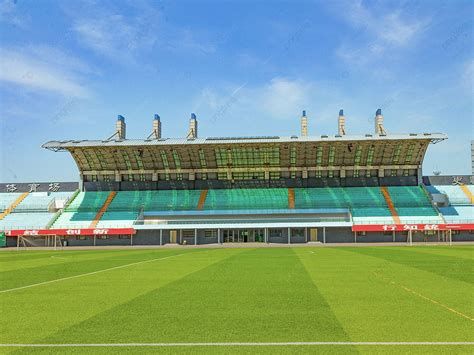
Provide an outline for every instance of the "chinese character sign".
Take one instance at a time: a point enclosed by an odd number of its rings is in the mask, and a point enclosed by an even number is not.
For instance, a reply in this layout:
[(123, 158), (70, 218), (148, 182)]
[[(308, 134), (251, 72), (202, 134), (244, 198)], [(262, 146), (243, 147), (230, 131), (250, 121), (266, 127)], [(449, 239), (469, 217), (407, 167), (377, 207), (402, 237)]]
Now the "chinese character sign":
[(35, 184), (28, 184), (29, 188), (29, 192), (31, 193), (32, 192), (37, 192), (37, 188), (41, 185), (39, 184), (33, 183)]
[(49, 191), (54, 192), (56, 192), (60, 190), (60, 184), (58, 183), (50, 183), (49, 186)]
[(17, 188), (16, 184), (7, 184), (6, 186), (7, 192), (14, 192), (18, 189)]

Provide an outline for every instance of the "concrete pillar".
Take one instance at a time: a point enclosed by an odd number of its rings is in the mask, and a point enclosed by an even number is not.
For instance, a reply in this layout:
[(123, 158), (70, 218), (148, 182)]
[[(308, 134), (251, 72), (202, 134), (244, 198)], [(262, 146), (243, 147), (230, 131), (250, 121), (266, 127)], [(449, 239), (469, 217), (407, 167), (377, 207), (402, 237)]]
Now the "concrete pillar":
[(194, 229), (194, 233), (195, 245), (197, 245), (197, 229)]
[(163, 231), (164, 230), (160, 229), (160, 246), (163, 245), (163, 239), (162, 241), (163, 237)]
[(339, 112), (338, 123), (338, 135), (342, 136), (345, 135), (345, 117), (343, 113), (343, 109), (342, 108)]
[(80, 174), (79, 183), (79, 187), (78, 185), (79, 191), (83, 192), (84, 190), (84, 175), (82, 174)]
[(154, 117), (152, 131), (152, 137), (155, 139), (161, 139), (161, 123), (160, 116), (157, 114), (155, 114)]
[(384, 176), (384, 170), (383, 168), (379, 168), (378, 171), (378, 176), (379, 178), (383, 178)]
[(291, 228), (288, 228), (288, 244), (291, 244)]
[(126, 139), (126, 128), (125, 119), (123, 116), (119, 115), (118, 115), (116, 123), (116, 131), (118, 139)]
[(187, 138), (193, 138), (191, 139), (198, 138), (198, 124), (196, 116), (193, 112), (191, 115), (191, 117), (189, 123), (189, 129), (188, 133)]
[(303, 137), (308, 135), (308, 122), (305, 109), (304, 111), (303, 109), (302, 113), (301, 122), (301, 136)]
[(383, 123), (384, 119), (380, 108), (376, 111), (375, 122), (375, 134), (378, 135), (385, 134), (385, 131), (383, 127)]

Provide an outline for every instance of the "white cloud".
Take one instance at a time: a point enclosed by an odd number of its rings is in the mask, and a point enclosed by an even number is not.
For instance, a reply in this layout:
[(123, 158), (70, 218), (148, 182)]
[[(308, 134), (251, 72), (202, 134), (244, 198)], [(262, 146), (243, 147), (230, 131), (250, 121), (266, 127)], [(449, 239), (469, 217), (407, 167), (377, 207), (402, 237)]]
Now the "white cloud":
[(407, 20), (403, 20), (400, 12), (396, 11), (388, 14), (383, 18), (381, 23), (382, 27), (376, 26), (371, 29), (376, 33), (377, 33), (380, 39), (387, 43), (396, 45), (397, 46), (402, 46), (407, 44), (414, 39), (417, 34), (426, 27), (429, 21), (425, 19), (409, 21)]
[(115, 15), (103, 16), (96, 18), (80, 18), (74, 24), (73, 29), (76, 33), (79, 40), (82, 44), (103, 55), (120, 60), (121, 59), (128, 59), (137, 49), (152, 46), (154, 42), (145, 29), (145, 23), (138, 25), (133, 25), (128, 23), (127, 19), (120, 15), (116, 14)]
[(153, 6), (145, 1), (139, 1), (121, 4), (126, 6), (119, 7), (113, 2), (106, 2), (85, 1), (81, 2), (66, 2), (62, 4), (63, 11), (70, 19), (72, 32), (83, 47), (88, 48), (100, 55), (113, 59), (118, 62), (135, 62), (139, 50), (150, 49), (154, 46), (156, 42), (159, 22), (161, 22), (160, 9)]
[(216, 119), (221, 116), (255, 116), (281, 120), (286, 120), (293, 119), (299, 115), (303, 109), (307, 109), (310, 105), (313, 88), (316, 86), (312, 83), (308, 83), (301, 80), (282, 77), (275, 77), (268, 82), (260, 86), (251, 86), (246, 82), (235, 85), (229, 86), (223, 90), (217, 90), (213, 88), (206, 88), (200, 91), (194, 101), (194, 105), (196, 112), (200, 109), (212, 112), (212, 118)]
[[(408, 46), (416, 40), (417, 36), (421, 34), (427, 27), (431, 21), (428, 17), (418, 18), (409, 17), (408, 12), (397, 8), (390, 11), (381, 8), (375, 9), (370, 9), (364, 5), (361, 1), (344, 3), (343, 17), (353, 26), (365, 32), (361, 39), (353, 38), (349, 41), (343, 42), (335, 53), (342, 59), (351, 64), (360, 66), (369, 64), (389, 51), (393, 52)], [(357, 47), (352, 43), (357, 43)]]
[[(50, 48), (51, 52), (48, 52), (47, 47), (27, 47), (20, 48), (1, 48), (0, 71), (0, 80), (1, 80), (33, 90), (44, 90), (58, 93), (67, 96), (87, 97), (89, 93), (85, 86), (80, 82), (78, 72), (85, 71), (88, 67), (76, 59), (70, 57), (56, 49)], [(57, 56), (50, 56), (55, 53)], [(70, 65), (67, 64), (70, 59)]]
[(272, 116), (276, 118), (285, 118), (292, 117), (309, 103), (310, 85), (301, 81), (284, 78), (275, 78), (262, 88), (257, 90), (257, 94), (256, 96), (258, 102), (261, 102), (262, 108)]
[(122, 63), (133, 64), (139, 62), (142, 66), (144, 56), (154, 48), (158, 47), (163, 50), (175, 52), (193, 52), (193, 54), (200, 54), (209, 55), (216, 52), (216, 44), (207, 38), (212, 35), (198, 32), (194, 29), (183, 27), (178, 27), (168, 23), (162, 12), (163, 7), (154, 2), (141, 1), (128, 3), (127, 7), (117, 8), (113, 3), (102, 3), (86, 2), (78, 9), (75, 3), (64, 9), (65, 13), (72, 19), (72, 30), (80, 44), (101, 55)]

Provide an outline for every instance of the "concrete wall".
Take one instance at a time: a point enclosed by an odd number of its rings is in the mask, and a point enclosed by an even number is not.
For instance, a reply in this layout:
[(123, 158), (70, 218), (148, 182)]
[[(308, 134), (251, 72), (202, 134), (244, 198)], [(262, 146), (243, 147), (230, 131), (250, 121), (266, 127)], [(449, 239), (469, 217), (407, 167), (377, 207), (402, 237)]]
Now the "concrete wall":
[(63, 241), (66, 240), (69, 247), (70, 246), (92, 246), (94, 245), (93, 240), (94, 239), (93, 236), (87, 236), (86, 239), (82, 240), (75, 237), (62, 238)]
[(118, 245), (123, 245), (123, 246), (127, 245), (131, 245), (131, 241), (130, 237), (126, 238), (119, 238), (119, 236), (108, 236), (108, 238), (106, 239), (101, 239), (97, 238), (96, 241), (96, 246)]
[(452, 240), (453, 242), (458, 241), (474, 241), (474, 233), (472, 233), (472, 234), (467, 231), (462, 231), (461, 233), (456, 235), (452, 235)]
[[(160, 245), (160, 230), (137, 230), (137, 232), (133, 238), (133, 245)], [(170, 243), (170, 232), (167, 230), (163, 230), (162, 235), (162, 245)]]
[[(326, 243), (355, 243), (354, 233), (347, 227), (326, 227)], [(159, 230), (138, 230), (133, 237), (133, 245), (160, 245), (160, 234)], [(365, 235), (357, 234), (357, 243), (374, 243), (393, 242), (393, 234), (386, 235), (382, 232), (369, 232)], [(288, 244), (288, 228), (280, 228), (278, 229), (269, 229), (268, 239), (269, 243), (273, 243)], [(131, 245), (131, 239), (117, 236), (109, 236), (108, 239), (96, 239), (96, 246), (121, 245)], [(94, 246), (93, 237), (89, 236), (84, 239), (79, 239), (76, 236), (64, 238), (61, 240), (67, 240), (68, 246)], [(434, 242), (443, 241), (442, 237), (438, 238), (438, 234), (428, 236), (421, 232), (413, 232), (413, 242)], [(217, 244), (219, 237), (205, 237), (205, 230), (198, 230), (197, 239), (198, 245)], [(469, 233), (469, 231), (464, 231), (460, 233), (451, 235), (453, 242), (460, 241), (474, 241), (474, 233)], [(304, 234), (298, 233), (292, 228), (291, 244), (304, 243), (306, 242)], [(395, 232), (395, 242), (402, 243), (407, 243), (408, 236), (406, 232)], [(162, 245), (170, 244), (170, 231), (163, 229), (162, 236)], [(17, 237), (7, 237), (7, 247), (15, 247), (17, 242)], [(323, 229), (321, 226), (318, 230), (318, 241), (323, 243)], [(194, 236), (183, 238), (190, 245), (194, 245), (195, 241)], [(223, 231), (221, 230), (220, 240), (223, 241)], [(274, 233), (271, 237), (271, 230), (280, 232)], [(177, 242), (179, 243), (180, 239), (178, 230)], [(310, 239), (309, 228), (307, 238)]]
[[(354, 242), (354, 234), (349, 227), (342, 228), (338, 227), (331, 228), (327, 227), (326, 230), (326, 243), (349, 243)], [(318, 228), (318, 240), (323, 242), (323, 234), (322, 227), (320, 232)]]

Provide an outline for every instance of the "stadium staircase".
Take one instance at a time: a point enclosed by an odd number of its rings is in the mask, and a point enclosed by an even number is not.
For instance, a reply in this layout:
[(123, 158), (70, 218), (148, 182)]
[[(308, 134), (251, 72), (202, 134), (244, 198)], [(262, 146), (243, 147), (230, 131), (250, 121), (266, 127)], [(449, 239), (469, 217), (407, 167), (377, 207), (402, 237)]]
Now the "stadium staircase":
[(421, 187), (423, 192), (428, 200), (431, 204), (432, 208), (435, 210), (439, 217), (442, 223), (445, 224), (446, 222), (445, 218), (444, 217), (439, 208), (433, 200), (431, 195), (427, 188), (427, 186), (423, 184), (421, 184), (420, 187)]
[(79, 193), (81, 191), (78, 189), (74, 191), (74, 192), (69, 198), (66, 202), (63, 208), (58, 210), (53, 216), (46, 226), (46, 229), (50, 229), (61, 215), (66, 208), (71, 204)]
[(419, 223), (438, 224), (443, 222), (436, 210), (433, 207), (430, 200), (423, 190), (422, 186), (392, 186), (387, 188), (397, 213), (400, 218), (401, 223)]
[(79, 192), (72, 202), (66, 207), (53, 225), (53, 228), (88, 228), (109, 195), (109, 192), (103, 192), (100, 191), (96, 192)]
[(17, 207), (29, 194), (30, 193), (26, 192), (20, 195), (13, 201), (9, 207), (5, 209), (1, 214), (0, 212), (0, 220), (2, 220), (16, 209)]
[(294, 190), (293, 188), (289, 188), (288, 191), (288, 208), (290, 209), (294, 209), (295, 207), (295, 195)]
[(395, 224), (400, 224), (401, 222), (400, 218), (391, 198), (390, 194), (387, 188), (388, 187), (380, 187), (380, 189), (384, 197), (391, 214)]
[(94, 219), (91, 223), (89, 227), (90, 228), (96, 228), (99, 222), (103, 216), (106, 212), (115, 197), (116, 197), (117, 193), (116, 191), (110, 191), (109, 195), (100, 209), (97, 213)]
[(466, 185), (460, 185), (461, 190), (462, 190), (469, 200), (471, 204), (474, 204), (474, 196), (473, 194)]
[(198, 210), (202, 210), (204, 206), (205, 201), (206, 201), (208, 190), (206, 189), (207, 190), (202, 190), (201, 193), (198, 203), (197, 208)]
[(474, 192), (472, 185), (429, 185), (425, 187), (429, 193), (433, 196), (441, 194), (446, 196), (446, 203), (438, 207), (439, 211), (441, 212), (442, 216), (446, 223), (474, 223), (474, 205), (472, 197)]

